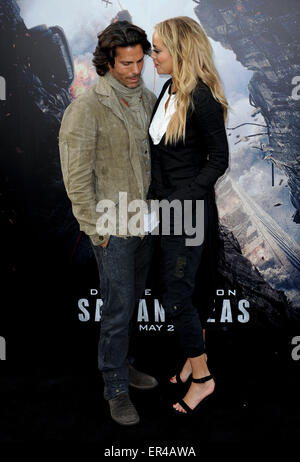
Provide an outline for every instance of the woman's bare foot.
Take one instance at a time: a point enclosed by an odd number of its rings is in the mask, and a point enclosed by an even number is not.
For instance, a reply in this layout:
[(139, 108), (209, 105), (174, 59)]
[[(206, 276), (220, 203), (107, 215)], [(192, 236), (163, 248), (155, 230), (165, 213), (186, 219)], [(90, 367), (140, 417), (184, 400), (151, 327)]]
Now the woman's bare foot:
[[(184, 384), (192, 372), (192, 367), (189, 359), (187, 359), (180, 373), (180, 378)], [(170, 382), (171, 382), (175, 384), (177, 383), (176, 376), (172, 376), (174, 377), (171, 377)]]
[[(190, 387), (183, 399), (186, 404), (193, 410), (205, 397), (213, 393), (215, 387), (215, 383), (213, 378), (212, 378), (206, 382), (202, 383), (196, 383), (192, 382)], [(186, 410), (178, 403), (173, 404), (173, 408), (180, 412), (186, 413)]]
[[(185, 383), (192, 371), (192, 367), (189, 359), (187, 359), (180, 373), (180, 378), (183, 383)], [(170, 382), (174, 383), (175, 384), (177, 383), (176, 376), (172, 376), (174, 377), (171, 377)], [(207, 363), (207, 355), (208, 354), (204, 353), (204, 358)]]

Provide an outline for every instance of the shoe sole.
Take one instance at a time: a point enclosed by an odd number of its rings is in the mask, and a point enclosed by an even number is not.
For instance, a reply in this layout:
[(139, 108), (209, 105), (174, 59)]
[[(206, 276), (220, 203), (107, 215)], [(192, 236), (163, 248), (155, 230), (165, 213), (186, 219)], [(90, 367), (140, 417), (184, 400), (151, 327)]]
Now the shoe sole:
[(150, 386), (146, 386), (138, 385), (130, 383), (129, 384), (130, 386), (134, 388), (144, 390), (148, 390), (156, 388), (158, 385), (158, 383)]
[(133, 426), (139, 423), (140, 421), (140, 419), (139, 419), (136, 421), (127, 423), (121, 422), (112, 416), (111, 415), (112, 420), (120, 425), (125, 426)]

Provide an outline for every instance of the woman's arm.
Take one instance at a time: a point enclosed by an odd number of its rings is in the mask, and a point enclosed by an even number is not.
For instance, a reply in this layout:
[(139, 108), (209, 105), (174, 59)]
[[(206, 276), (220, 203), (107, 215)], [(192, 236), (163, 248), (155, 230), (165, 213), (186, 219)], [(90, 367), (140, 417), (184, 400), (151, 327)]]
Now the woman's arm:
[(227, 171), (229, 154), (228, 143), (225, 128), (222, 108), (221, 104), (216, 101), (208, 87), (203, 85), (197, 86), (193, 93), (194, 108), (193, 119), (196, 123), (208, 157), (204, 165), (201, 169), (199, 173), (191, 183), (184, 187), (173, 192), (168, 198), (169, 201), (176, 199), (184, 200), (185, 199), (201, 199), (214, 185), (218, 179)]

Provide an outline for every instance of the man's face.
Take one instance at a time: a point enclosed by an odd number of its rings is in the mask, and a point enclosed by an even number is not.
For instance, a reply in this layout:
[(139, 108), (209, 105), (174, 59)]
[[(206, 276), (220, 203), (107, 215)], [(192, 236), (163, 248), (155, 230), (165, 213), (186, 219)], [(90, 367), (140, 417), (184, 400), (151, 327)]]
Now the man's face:
[(109, 70), (113, 77), (119, 81), (120, 83), (129, 88), (134, 88), (138, 85), (142, 70), (144, 61), (144, 53), (141, 45), (139, 44), (134, 46), (122, 47), (117, 47), (116, 50), (115, 63), (113, 68), (109, 63), (108, 66)]

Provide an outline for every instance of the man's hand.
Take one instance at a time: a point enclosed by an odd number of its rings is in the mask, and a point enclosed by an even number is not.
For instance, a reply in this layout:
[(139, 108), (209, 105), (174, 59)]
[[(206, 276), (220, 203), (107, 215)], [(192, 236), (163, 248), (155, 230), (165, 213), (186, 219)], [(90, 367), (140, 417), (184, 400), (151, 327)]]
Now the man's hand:
[(109, 239), (108, 239), (103, 243), (99, 245), (104, 248), (107, 246)]

